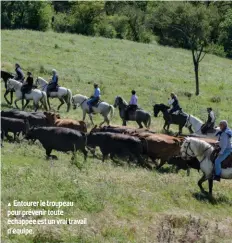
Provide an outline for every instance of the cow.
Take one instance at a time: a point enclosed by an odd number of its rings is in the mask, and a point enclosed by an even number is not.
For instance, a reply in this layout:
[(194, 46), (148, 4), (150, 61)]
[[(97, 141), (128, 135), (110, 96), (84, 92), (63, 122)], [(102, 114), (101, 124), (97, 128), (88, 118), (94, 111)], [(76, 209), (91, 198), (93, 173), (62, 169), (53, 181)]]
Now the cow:
[(130, 127), (122, 126), (108, 126), (98, 127), (96, 126), (90, 131), (95, 132), (109, 132), (114, 133), (129, 134), (145, 132), (152, 133), (156, 133), (154, 132), (153, 132), (148, 129), (138, 129)]
[(175, 157), (171, 157), (168, 161), (168, 164), (172, 165), (176, 167), (176, 173), (178, 173), (178, 171), (182, 169), (183, 170), (187, 170), (187, 174), (189, 177), (190, 173), (190, 169), (192, 168), (195, 169), (199, 171), (200, 169), (200, 164), (198, 160), (194, 157), (189, 160), (185, 160), (180, 156), (173, 156)]
[(1, 117), (1, 130), (3, 138), (5, 135), (9, 140), (8, 132), (10, 132), (14, 134), (14, 141), (16, 140), (16, 136), (17, 138), (20, 134), (21, 133), (25, 136), (29, 129), (29, 123), (27, 119), (23, 120), (24, 119), (11, 118), (5, 117)]
[(107, 132), (91, 132), (87, 137), (87, 142), (88, 146), (94, 148), (99, 147), (102, 154), (102, 161), (104, 162), (107, 156), (110, 155), (110, 157), (113, 161), (116, 155), (120, 157), (125, 157), (129, 156), (130, 161), (134, 159), (135, 157), (139, 165), (144, 165), (144, 163), (142, 159), (143, 148), (140, 139), (123, 134), (119, 134)]
[(87, 133), (87, 126), (85, 122), (83, 121), (78, 121), (71, 119), (60, 119), (60, 116), (56, 114), (52, 113), (44, 112), (45, 115), (49, 123), (54, 126), (59, 127), (64, 127), (76, 130), (82, 132)]
[[(155, 163), (157, 169), (160, 169), (171, 157), (179, 155), (180, 151), (180, 145), (183, 139), (181, 138), (171, 136), (163, 134), (152, 134), (146, 132), (142, 133), (135, 133), (131, 135), (135, 136), (140, 139), (143, 145), (143, 150), (146, 155)], [(161, 160), (159, 164), (157, 164), (157, 159)]]
[(31, 128), (27, 134), (25, 139), (32, 140), (39, 140), (42, 145), (46, 151), (47, 158), (53, 157), (55, 157), (51, 155), (52, 150), (58, 150), (56, 151), (66, 152), (71, 151), (73, 154), (72, 160), (73, 159), (75, 155), (75, 151), (79, 150), (84, 154), (84, 158), (86, 161), (87, 156), (87, 152), (85, 148), (86, 144), (86, 136), (85, 134), (78, 131), (76, 131), (72, 129), (60, 127), (38, 127), (36, 128)]
[(50, 126), (50, 125), (46, 117), (43, 113), (39, 112), (28, 112), (16, 110), (11, 110), (7, 111), (1, 111), (1, 116), (4, 117), (14, 118), (21, 119), (27, 119), (29, 122), (30, 126)]

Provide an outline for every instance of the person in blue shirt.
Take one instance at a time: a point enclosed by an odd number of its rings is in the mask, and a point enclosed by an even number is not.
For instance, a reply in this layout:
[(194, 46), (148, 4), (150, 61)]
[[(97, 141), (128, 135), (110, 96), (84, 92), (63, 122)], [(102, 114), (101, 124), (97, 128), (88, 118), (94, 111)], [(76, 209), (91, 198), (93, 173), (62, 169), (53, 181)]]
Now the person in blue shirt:
[(49, 98), (50, 92), (55, 91), (56, 91), (56, 89), (58, 85), (58, 75), (56, 70), (54, 68), (52, 71), (52, 78), (49, 83), (47, 87), (47, 95)]
[(23, 82), (25, 77), (23, 72), (19, 64), (17, 62), (15, 65), (15, 69), (16, 75), (14, 79), (18, 81)]
[(87, 102), (87, 103), (89, 107), (89, 113), (92, 113), (93, 112), (92, 107), (94, 103), (99, 101), (100, 97), (100, 89), (98, 85), (99, 84), (94, 83), (94, 93), (92, 97), (91, 95), (91, 97)]
[(213, 179), (219, 181), (220, 181), (221, 171), (221, 163), (229, 156), (232, 151), (231, 141), (232, 135), (232, 130), (228, 128), (228, 123), (226, 120), (222, 120), (219, 125), (220, 127), (220, 131), (215, 135), (220, 137), (218, 139), (219, 143), (218, 144), (220, 148), (220, 151), (218, 156), (215, 161), (215, 174)]

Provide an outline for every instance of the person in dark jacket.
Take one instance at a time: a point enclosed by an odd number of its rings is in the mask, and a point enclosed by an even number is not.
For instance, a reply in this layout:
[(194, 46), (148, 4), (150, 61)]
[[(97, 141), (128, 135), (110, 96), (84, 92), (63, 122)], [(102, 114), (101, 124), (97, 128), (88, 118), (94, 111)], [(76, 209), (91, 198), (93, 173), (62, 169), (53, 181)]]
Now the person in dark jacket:
[(22, 106), (24, 106), (24, 104), (25, 94), (30, 92), (32, 90), (33, 84), (33, 79), (32, 74), (31, 72), (27, 72), (27, 76), (28, 76), (26, 80), (23, 84), (21, 88), (22, 96)]
[(181, 108), (179, 104), (179, 102), (177, 96), (173, 93), (171, 93), (171, 98), (168, 102), (170, 106), (171, 104), (172, 108), (169, 110), (169, 114), (171, 114), (179, 110), (181, 110)]
[(47, 95), (49, 98), (50, 92), (55, 91), (56, 91), (56, 89), (58, 85), (58, 75), (56, 70), (54, 68), (52, 71), (52, 76), (53, 74), (52, 78), (49, 83), (47, 87)]
[(16, 75), (14, 79), (18, 81), (23, 82), (25, 77), (23, 72), (19, 64), (17, 62), (15, 65), (15, 69)]
[(209, 107), (208, 109), (207, 107), (208, 117), (208, 118), (206, 122), (202, 127), (201, 130), (203, 134), (206, 134), (208, 130), (213, 129), (215, 125), (215, 119), (216, 121), (215, 115), (211, 107)]

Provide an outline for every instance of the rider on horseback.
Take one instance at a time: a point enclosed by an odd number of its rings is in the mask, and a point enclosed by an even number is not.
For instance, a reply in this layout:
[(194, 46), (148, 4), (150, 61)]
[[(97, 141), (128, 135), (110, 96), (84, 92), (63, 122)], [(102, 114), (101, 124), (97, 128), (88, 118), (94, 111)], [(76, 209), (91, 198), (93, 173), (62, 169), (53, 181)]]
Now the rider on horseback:
[(87, 103), (89, 107), (89, 113), (92, 113), (93, 112), (92, 107), (94, 103), (99, 101), (100, 97), (100, 89), (98, 85), (99, 84), (94, 83), (94, 93), (92, 97), (91, 95), (91, 97), (87, 102)]
[(168, 104), (173, 106), (172, 107), (169, 111), (169, 114), (171, 114), (179, 110), (180, 111), (181, 111), (181, 107), (179, 106), (179, 102), (177, 96), (173, 93), (171, 93), (171, 99), (168, 100)]
[(169, 118), (171, 123), (172, 119), (172, 113), (177, 112), (175, 111), (180, 111), (182, 110), (179, 104), (179, 102), (177, 96), (172, 92), (170, 96), (171, 96), (171, 99), (168, 100), (168, 104), (172, 106), (172, 107), (168, 112), (170, 117)]
[(51, 95), (50, 94), (50, 92), (55, 91), (58, 85), (58, 75), (56, 70), (54, 68), (52, 71), (52, 76), (53, 74), (52, 78), (49, 83), (47, 87), (47, 96)]
[(24, 75), (24, 74), (19, 64), (17, 62), (15, 65), (15, 69), (16, 75), (14, 79), (18, 81), (23, 82), (24, 78), (25, 78)]
[(136, 92), (137, 91), (133, 90), (131, 92), (132, 95), (130, 100), (129, 103), (129, 104), (126, 110), (126, 118), (128, 118), (129, 112), (130, 111), (136, 111), (136, 110), (138, 107), (137, 103), (138, 101), (138, 97), (136, 96)]
[(215, 119), (216, 121), (215, 115), (212, 109), (213, 108), (207, 108), (208, 116), (208, 118), (206, 122), (202, 127), (201, 129), (202, 133), (202, 134), (206, 134), (208, 130), (213, 129), (215, 125)]
[(220, 127), (220, 131), (215, 135), (220, 137), (218, 139), (219, 143), (218, 144), (220, 148), (220, 151), (218, 156), (215, 161), (215, 174), (213, 179), (219, 181), (220, 181), (221, 171), (221, 163), (229, 156), (232, 151), (231, 139), (232, 137), (232, 130), (228, 128), (228, 123), (226, 120), (222, 120), (219, 125)]
[(24, 102), (25, 96), (26, 93), (30, 92), (33, 86), (33, 79), (32, 74), (31, 72), (27, 72), (28, 77), (27, 78), (25, 82), (23, 84), (21, 88), (22, 96), (22, 106), (24, 106)]

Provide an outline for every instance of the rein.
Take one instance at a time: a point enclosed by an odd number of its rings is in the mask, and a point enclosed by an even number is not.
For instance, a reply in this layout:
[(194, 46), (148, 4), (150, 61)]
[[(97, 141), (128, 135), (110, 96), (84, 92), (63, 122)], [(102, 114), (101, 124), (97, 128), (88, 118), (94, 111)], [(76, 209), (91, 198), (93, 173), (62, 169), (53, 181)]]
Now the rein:
[(85, 99), (75, 108), (79, 108), (87, 99)]
[[(190, 143), (189, 141), (185, 151), (186, 158), (189, 157), (197, 157), (200, 155), (195, 155), (191, 147), (190, 148)], [(212, 147), (210, 146), (208, 147), (204, 150), (202, 154), (203, 154)], [(201, 163), (205, 160), (206, 156), (204, 156), (204, 158), (200, 161), (198, 162)], [(188, 150), (189, 148), (192, 153), (192, 155), (188, 154)]]

